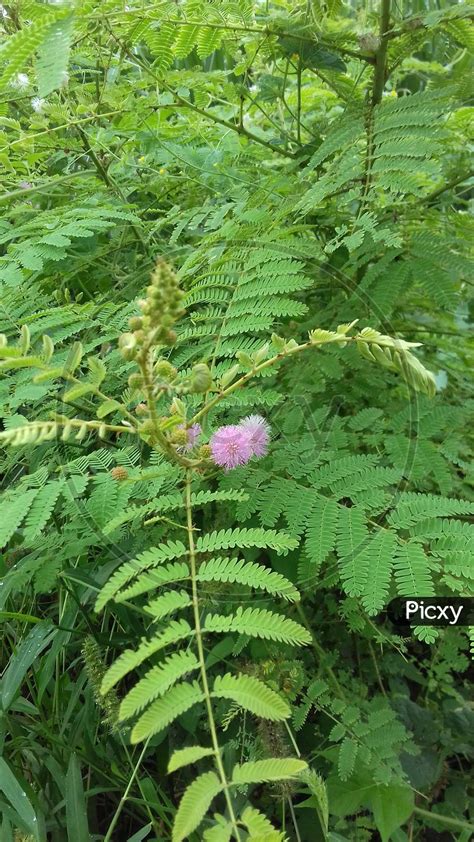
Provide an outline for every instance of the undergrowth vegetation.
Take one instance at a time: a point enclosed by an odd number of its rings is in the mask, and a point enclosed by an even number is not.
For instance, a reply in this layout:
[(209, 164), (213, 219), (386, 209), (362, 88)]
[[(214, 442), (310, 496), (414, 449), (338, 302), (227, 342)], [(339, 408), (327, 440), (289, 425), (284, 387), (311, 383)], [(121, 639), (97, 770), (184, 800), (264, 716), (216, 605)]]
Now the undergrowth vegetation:
[(470, 627), (399, 626), (385, 610), (394, 597), (472, 596), (472, 481), (469, 477), (472, 420), (469, 251), (472, 7), (459, 3), (411, 0), (407, 4), (230, 0), (36, 2), (0, 5), (0, 393), (1, 515), (0, 842), (425, 842), (473, 837), (474, 805), (470, 784), (474, 723), (467, 679), (474, 639)]

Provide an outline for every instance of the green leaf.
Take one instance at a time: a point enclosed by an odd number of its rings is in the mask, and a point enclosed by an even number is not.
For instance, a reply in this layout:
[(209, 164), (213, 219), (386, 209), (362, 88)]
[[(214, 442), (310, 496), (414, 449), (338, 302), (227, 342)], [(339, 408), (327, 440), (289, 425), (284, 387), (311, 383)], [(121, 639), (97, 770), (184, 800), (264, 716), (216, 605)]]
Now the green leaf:
[(90, 383), (79, 383), (68, 390), (64, 393), (62, 398), (64, 402), (72, 402), (85, 395), (95, 391), (95, 386)]
[(40, 367), (44, 364), (40, 357), (15, 357), (13, 358), (7, 359), (0, 363), (0, 370), (17, 369), (32, 367)]
[(74, 342), (70, 348), (66, 360), (63, 371), (64, 373), (73, 374), (81, 362), (84, 351), (81, 342)]
[(92, 356), (87, 359), (87, 363), (92, 376), (92, 381), (98, 388), (105, 378), (107, 372), (106, 367), (104, 363), (100, 358), (95, 356)]
[(339, 775), (342, 781), (347, 780), (351, 775), (354, 769), (355, 762), (358, 751), (358, 744), (356, 741), (346, 737), (342, 742), (340, 747), (338, 759), (338, 769)]
[(116, 400), (111, 399), (102, 402), (98, 407), (96, 411), (96, 414), (99, 419), (101, 419), (116, 411), (120, 409), (122, 405)]
[(191, 651), (180, 651), (172, 654), (164, 661), (147, 672), (145, 676), (130, 690), (121, 703), (119, 717), (123, 720), (131, 717), (144, 708), (157, 697), (162, 695), (180, 678), (199, 667), (199, 662)]
[(329, 816), (328, 795), (325, 782), (321, 776), (312, 769), (308, 769), (301, 774), (302, 780), (308, 787), (312, 794), (311, 798), (317, 813), (324, 839), (327, 838)]
[(312, 638), (308, 630), (296, 622), (279, 614), (270, 611), (266, 609), (239, 607), (234, 615), (207, 615), (205, 622), (204, 630), (214, 632), (237, 632), (254, 637), (278, 641), (292, 645), (306, 645), (310, 643)]
[(235, 582), (279, 596), (291, 601), (299, 601), (299, 594), (293, 583), (277, 572), (258, 564), (235, 558), (230, 559), (218, 557), (203, 562), (199, 568), (197, 580), (201, 582)]
[(292, 538), (283, 532), (253, 528), (243, 528), (241, 529), (230, 529), (209, 533), (198, 538), (196, 544), (196, 552), (206, 552), (237, 547), (243, 548), (256, 547), (273, 549), (285, 556), (289, 550), (294, 549), (298, 546), (298, 541)]
[(283, 834), (278, 833), (268, 819), (259, 811), (255, 808), (248, 806), (243, 810), (241, 818), (250, 835), (250, 839), (260, 838), (261, 840), (268, 839), (272, 842), (283, 842), (284, 838)]
[(212, 695), (218, 698), (226, 698), (232, 700), (241, 707), (261, 717), (275, 721), (287, 719), (291, 713), (289, 706), (283, 699), (260, 680), (252, 676), (244, 675), (234, 676), (229, 673), (222, 676), (217, 676), (214, 683)]
[(187, 765), (192, 764), (203, 758), (214, 754), (214, 749), (207, 747), (195, 746), (191, 746), (180, 750), (176, 750), (171, 757), (168, 764), (168, 773), (171, 773)]
[[(180, 557), (187, 554), (187, 550), (184, 544), (180, 541), (169, 541), (154, 548), (152, 548), (142, 553), (134, 559), (121, 565), (108, 581), (102, 590), (97, 599), (95, 610), (100, 611), (106, 604), (111, 599), (116, 595), (118, 591), (131, 581), (135, 576), (148, 569), (159, 565), (165, 561)], [(156, 577), (156, 583), (155, 587), (160, 584), (160, 574), (158, 569)], [(138, 589), (138, 593), (145, 592)]]
[(1, 682), (1, 703), (3, 711), (7, 710), (14, 699), (22, 683), (27, 672), (39, 655), (51, 642), (57, 631), (48, 620), (34, 626), (34, 627), (19, 645), (16, 651), (12, 656)]
[(2, 505), (2, 522), (0, 526), (0, 547), (4, 547), (8, 542), (20, 525), (28, 513), (35, 498), (38, 493), (38, 489), (31, 489), (21, 494), (19, 494), (10, 501)]
[(168, 645), (173, 644), (191, 635), (193, 630), (185, 620), (170, 621), (165, 629), (149, 640), (144, 639), (136, 650), (129, 649), (125, 650), (110, 667), (103, 678), (101, 686), (101, 693), (105, 695), (117, 683), (126, 675), (150, 657)]
[(152, 823), (148, 823), (148, 824), (135, 833), (126, 841), (128, 842), (143, 842), (151, 831), (153, 826)]
[(215, 772), (210, 771), (201, 775), (189, 785), (180, 802), (175, 818), (172, 834), (172, 842), (183, 842), (201, 823), (213, 799), (222, 791), (223, 787)]
[(152, 736), (166, 727), (178, 717), (199, 702), (204, 701), (205, 696), (200, 686), (196, 681), (192, 683), (183, 683), (176, 685), (162, 698), (156, 700), (139, 719), (132, 731), (131, 736), (132, 743), (136, 743)]
[(192, 600), (190, 594), (183, 590), (181, 591), (170, 591), (155, 599), (146, 606), (146, 611), (153, 616), (155, 622), (174, 612), (190, 605)]
[(306, 543), (306, 550), (309, 558), (312, 563), (319, 565), (325, 560), (334, 547), (336, 539), (336, 532), (339, 513), (339, 506), (336, 500), (329, 498), (318, 498), (313, 507), (308, 521)]
[(316, 42), (310, 42), (306, 32), (304, 37), (300, 38), (296, 35), (292, 35), (284, 36), (279, 38), (279, 43), (284, 53), (289, 56), (295, 55), (299, 55), (304, 65), (304, 66), (329, 70), (344, 72), (346, 67), (339, 55), (317, 46)]
[(388, 842), (393, 832), (399, 828), (407, 822), (411, 815), (415, 806), (414, 801), (414, 794), (411, 788), (404, 786), (389, 785), (385, 787), (379, 786), (374, 790), (371, 796), (371, 805), (376, 826), (381, 836), (383, 842)]
[(60, 87), (65, 82), (73, 30), (74, 17), (71, 15), (52, 24), (38, 50), (37, 68), (38, 86), (38, 93), (40, 97), (46, 97), (54, 90)]
[(218, 814), (214, 814), (214, 819), (218, 819), (220, 821), (204, 831), (203, 842), (231, 842), (233, 831), (232, 824), (226, 821), (223, 817)]
[(36, 816), (32, 804), (7, 763), (2, 756), (0, 758), (0, 791), (3, 793), (17, 813), (21, 820), (33, 836), (35, 840), (39, 840)]
[(40, 383), (55, 379), (61, 377), (63, 373), (63, 367), (56, 367), (39, 373), (33, 376), (33, 383)]
[(298, 777), (303, 771), (307, 769), (307, 763), (303, 760), (291, 758), (272, 758), (263, 760), (244, 763), (234, 767), (232, 775), (232, 783), (238, 785), (276, 781)]
[(80, 764), (76, 754), (73, 751), (70, 756), (66, 778), (66, 814), (68, 842), (89, 842), (90, 839), (85, 798)]
[(364, 776), (354, 776), (346, 782), (342, 782), (338, 776), (329, 777), (327, 781), (329, 808), (330, 814), (339, 817), (343, 817), (357, 813), (363, 804), (367, 804), (374, 787), (372, 778), (368, 774)]

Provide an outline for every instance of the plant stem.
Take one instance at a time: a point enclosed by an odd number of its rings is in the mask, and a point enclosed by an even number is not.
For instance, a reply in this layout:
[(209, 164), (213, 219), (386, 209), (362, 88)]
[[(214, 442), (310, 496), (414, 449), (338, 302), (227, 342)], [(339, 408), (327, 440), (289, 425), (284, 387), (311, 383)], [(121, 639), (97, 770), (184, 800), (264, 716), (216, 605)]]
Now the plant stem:
[(372, 99), (372, 106), (378, 105), (381, 101), (386, 79), (386, 61), (389, 36), (388, 34), (390, 17), (391, 0), (381, 0), (381, 7), (379, 33), (380, 43), (375, 56), (375, 64)]
[(133, 770), (127, 785), (120, 800), (117, 808), (104, 838), (104, 842), (110, 842), (112, 835), (125, 803), (126, 803), (129, 793), (144, 756), (148, 748), (149, 739), (147, 740), (144, 745), (137, 762)]
[(450, 817), (434, 813), (415, 806), (414, 813), (419, 816), (445, 825), (460, 830), (468, 830), (474, 833), (474, 825), (470, 823)]
[(192, 587), (192, 597), (195, 631), (202, 686), (204, 691), (210, 731), (216, 765), (222, 785), (230, 819), (237, 842), (241, 842), (241, 838), (237, 824), (227, 779), (220, 752), (207, 675), (202, 635), (197, 584), (196, 556), (194, 538), (194, 529), (192, 519), (191, 493), (192, 477), (192, 472), (189, 468), (186, 472), (185, 497), (190, 567)]
[(353, 341), (367, 341), (364, 337), (358, 334), (351, 336), (344, 334), (340, 334), (340, 336), (332, 336), (329, 338), (310, 340), (306, 342), (284, 350), (254, 367), (248, 372), (226, 388), (221, 391), (216, 395), (199, 410), (188, 423), (188, 427), (195, 423), (206, 414), (209, 410), (232, 392), (246, 384), (252, 377), (287, 357), (301, 352), (311, 347), (318, 347), (325, 344), (332, 343), (341, 343), (346, 344)]

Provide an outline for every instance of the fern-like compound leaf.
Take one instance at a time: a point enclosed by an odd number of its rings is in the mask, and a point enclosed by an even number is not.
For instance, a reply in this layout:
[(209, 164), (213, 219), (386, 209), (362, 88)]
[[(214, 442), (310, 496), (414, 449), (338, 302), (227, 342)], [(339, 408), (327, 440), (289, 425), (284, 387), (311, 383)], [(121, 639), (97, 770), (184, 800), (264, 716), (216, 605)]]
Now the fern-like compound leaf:
[(172, 842), (181, 842), (191, 835), (201, 823), (212, 801), (222, 791), (223, 786), (215, 772), (210, 771), (201, 775), (190, 784), (182, 797), (176, 814), (172, 832)]
[(212, 695), (217, 698), (224, 698), (229, 699), (241, 707), (263, 718), (275, 721), (280, 721), (288, 718), (291, 712), (287, 703), (274, 691), (261, 681), (253, 676), (243, 675), (236, 676), (229, 674), (216, 677), (214, 684)]
[(250, 835), (250, 839), (254, 840), (257, 838), (264, 839), (268, 839), (272, 842), (284, 842), (285, 839), (284, 834), (277, 832), (267, 817), (255, 808), (249, 806), (244, 809), (241, 816), (242, 821), (246, 827)]
[(196, 552), (206, 552), (237, 547), (242, 548), (256, 547), (273, 549), (284, 556), (289, 550), (294, 549), (298, 546), (297, 540), (289, 537), (286, 533), (255, 528), (242, 528), (240, 529), (231, 529), (214, 532), (199, 537), (196, 543)]
[(176, 750), (171, 757), (168, 764), (168, 773), (171, 773), (187, 765), (192, 764), (203, 758), (214, 754), (214, 749), (210, 747), (195, 746), (191, 746), (183, 749)]
[(434, 594), (434, 588), (431, 573), (429, 560), (421, 544), (416, 541), (412, 540), (396, 549), (394, 564), (394, 572), (398, 593), (402, 596), (412, 596), (416, 595), (429, 596)]
[(211, 582), (216, 581), (238, 583), (282, 597), (290, 601), (299, 601), (299, 593), (292, 583), (282, 575), (264, 566), (251, 562), (247, 562), (241, 559), (216, 557), (202, 563), (196, 579), (201, 582)]
[(328, 795), (326, 785), (323, 779), (315, 770), (309, 768), (301, 773), (301, 779), (308, 787), (313, 796), (316, 801), (316, 808), (323, 830), (327, 832), (329, 819), (329, 814)]
[(38, 493), (32, 504), (25, 521), (24, 536), (26, 541), (30, 542), (38, 536), (42, 532), (49, 520), (64, 485), (64, 480), (58, 480), (46, 484)]
[(272, 781), (276, 781), (298, 777), (308, 767), (305, 761), (295, 758), (270, 758), (264, 760), (248, 762), (235, 766), (232, 773), (232, 783), (238, 785), (254, 783), (262, 783)]
[(138, 574), (165, 561), (175, 559), (187, 554), (187, 549), (181, 541), (170, 541), (146, 551), (133, 560), (122, 565), (107, 582), (100, 593), (97, 599), (95, 608), (98, 613), (116, 594), (123, 587)]
[(365, 517), (361, 510), (356, 507), (349, 508), (341, 507), (338, 523), (337, 550), (339, 558), (340, 573), (345, 591), (350, 596), (360, 596), (364, 589), (368, 574), (368, 557), (364, 553), (369, 534), (367, 529)]
[(123, 700), (120, 707), (119, 718), (123, 720), (130, 718), (136, 714), (156, 698), (162, 695), (180, 678), (199, 667), (199, 663), (194, 654), (188, 650), (171, 654), (165, 661), (149, 670), (146, 674), (130, 691)]
[(46, 35), (39, 48), (37, 61), (38, 91), (40, 97), (45, 97), (60, 86), (65, 81), (73, 30), (74, 19), (72, 15), (54, 22)]
[(165, 630), (149, 640), (144, 639), (136, 650), (128, 649), (123, 652), (111, 666), (104, 676), (101, 687), (101, 693), (104, 695), (127, 674), (153, 655), (168, 645), (176, 643), (192, 634), (192, 630), (189, 624), (183, 619), (178, 621), (170, 621)]
[(338, 761), (338, 768), (339, 776), (344, 782), (352, 775), (358, 750), (358, 742), (347, 737), (342, 742), (339, 750)]
[(381, 530), (376, 536), (371, 537), (370, 541), (360, 554), (358, 562), (362, 568), (366, 568), (368, 572), (367, 578), (362, 597), (362, 603), (367, 612), (371, 615), (378, 613), (385, 605), (388, 594), (393, 565), (396, 540), (393, 534), (385, 530)]
[(0, 527), (0, 547), (3, 547), (9, 540), (15, 531), (21, 524), (28, 512), (35, 498), (38, 493), (38, 489), (30, 489), (16, 497), (2, 507), (2, 523)]
[(308, 522), (306, 538), (306, 551), (311, 562), (318, 565), (322, 563), (333, 549), (336, 541), (336, 531), (339, 512), (339, 507), (336, 501), (331, 498), (318, 498), (312, 509)]
[[(231, 824), (227, 822), (221, 817), (218, 817), (221, 819), (218, 824), (214, 824), (212, 827), (205, 829), (203, 838), (204, 842), (231, 842), (233, 828)], [(217, 818), (216, 813), (213, 818)]]
[(254, 637), (273, 640), (293, 645), (308, 645), (311, 641), (311, 636), (307, 629), (290, 619), (266, 609), (239, 607), (234, 615), (223, 615), (213, 614), (207, 616), (204, 627), (207, 632), (236, 632)]
[(189, 568), (186, 562), (176, 562), (158, 567), (138, 577), (135, 582), (117, 593), (114, 598), (117, 603), (123, 602), (139, 595), (143, 594), (167, 584), (178, 582), (188, 579), (190, 574)]
[(180, 609), (188, 606), (191, 602), (191, 597), (185, 590), (179, 591), (170, 591), (150, 602), (146, 607), (146, 611), (153, 616), (154, 620), (157, 621), (174, 612)]
[(179, 716), (198, 703), (204, 701), (205, 696), (198, 682), (176, 684), (165, 696), (154, 701), (138, 720), (131, 732), (131, 742), (136, 743), (150, 737), (166, 727)]

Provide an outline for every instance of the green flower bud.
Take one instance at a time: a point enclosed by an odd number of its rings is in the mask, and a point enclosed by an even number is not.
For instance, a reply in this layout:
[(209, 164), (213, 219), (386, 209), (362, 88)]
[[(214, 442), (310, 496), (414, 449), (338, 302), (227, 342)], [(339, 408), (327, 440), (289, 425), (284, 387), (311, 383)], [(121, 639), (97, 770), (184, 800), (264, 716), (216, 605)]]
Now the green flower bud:
[(142, 376), (138, 373), (132, 373), (128, 378), (128, 383), (131, 388), (140, 388), (143, 384), (143, 380)]
[(120, 336), (118, 343), (119, 349), (122, 355), (126, 360), (130, 360), (134, 357), (136, 349), (137, 340), (135, 334), (129, 333), (125, 333)]
[(188, 441), (188, 435), (186, 429), (174, 429), (170, 435), (170, 441), (174, 444), (181, 446), (187, 445)]
[(154, 431), (154, 425), (152, 421), (150, 420), (146, 420), (140, 427), (140, 431), (141, 435), (143, 433), (147, 435), (152, 434)]
[(212, 453), (211, 448), (208, 444), (205, 444), (200, 446), (198, 453), (199, 458), (204, 459), (210, 459)]
[(138, 316), (134, 316), (129, 319), (129, 326), (132, 331), (140, 330), (143, 326), (143, 322), (142, 318)]
[(193, 366), (191, 377), (191, 391), (197, 393), (202, 393), (207, 391), (212, 384), (212, 375), (206, 363), (199, 363)]
[(240, 366), (236, 364), (226, 371), (222, 376), (220, 380), (220, 388), (224, 389), (234, 380), (239, 371)]
[(177, 370), (171, 363), (166, 360), (158, 360), (154, 366), (154, 370), (157, 376), (166, 381), (170, 381), (175, 378), (177, 374)]

